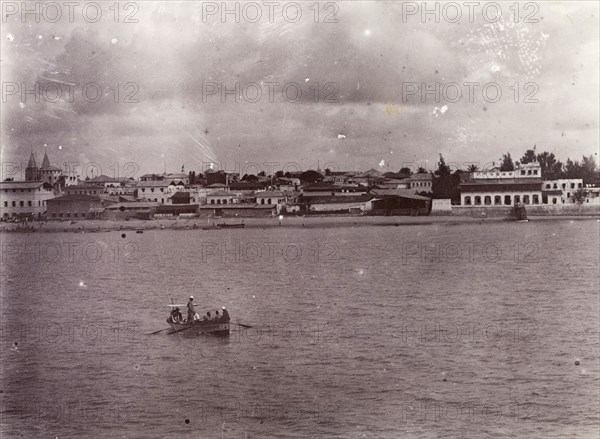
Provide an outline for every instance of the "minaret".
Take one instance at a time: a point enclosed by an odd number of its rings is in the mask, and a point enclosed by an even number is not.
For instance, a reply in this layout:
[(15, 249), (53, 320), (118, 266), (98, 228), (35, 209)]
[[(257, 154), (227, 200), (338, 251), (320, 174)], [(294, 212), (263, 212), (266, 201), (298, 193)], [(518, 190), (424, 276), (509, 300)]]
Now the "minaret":
[(39, 173), (39, 169), (36, 164), (35, 157), (33, 151), (33, 147), (32, 149), (28, 164), (25, 170), (25, 180), (28, 181), (35, 181), (39, 180), (40, 176)]

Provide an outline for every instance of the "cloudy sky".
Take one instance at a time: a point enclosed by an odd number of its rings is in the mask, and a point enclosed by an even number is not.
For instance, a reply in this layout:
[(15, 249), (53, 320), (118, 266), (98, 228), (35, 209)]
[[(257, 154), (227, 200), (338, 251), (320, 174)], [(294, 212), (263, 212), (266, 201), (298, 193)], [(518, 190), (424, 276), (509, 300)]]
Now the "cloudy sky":
[[(55, 20), (56, 10), (48, 7), (39, 21), (3, 5), (1, 70), (3, 89), (2, 118), (2, 161), (26, 162), (32, 147), (40, 157), (45, 144), (52, 162), (98, 163), (104, 173), (112, 176), (111, 163), (117, 163), (122, 175), (127, 162), (136, 162), (135, 174), (164, 170), (177, 172), (185, 162), (187, 171), (200, 169), (210, 162), (231, 170), (250, 163), (296, 163), (303, 169), (314, 167), (396, 170), (410, 162), (433, 168), (440, 152), (451, 162), (490, 163), (509, 150), (515, 159), (532, 146), (553, 152), (562, 159), (598, 153), (599, 39), (597, 2), (539, 2), (534, 10), (520, 7), (518, 21), (506, 2), (497, 22), (495, 10), (475, 9), (471, 23), (467, 7), (459, 3), (463, 16), (454, 24), (455, 9), (441, 10), (438, 23), (432, 15), (423, 18), (404, 2), (337, 2), (315, 8), (312, 2), (301, 2), (302, 17), (296, 17), (295, 7), (273, 7), (258, 2), (236, 15), (221, 16), (221, 2), (149, 2), (121, 3), (118, 18), (107, 2), (97, 23), (93, 6), (83, 11), (84, 2), (73, 8), (73, 21), (64, 5), (61, 18)], [(445, 91), (439, 95), (421, 95), (423, 85)], [(222, 96), (218, 87), (234, 91), (237, 83), (241, 91), (236, 103), (234, 93)], [(46, 93), (21, 95), (23, 86), (33, 90), (36, 84)], [(493, 103), (498, 86), (503, 95)], [(103, 93), (92, 103), (98, 89)]]

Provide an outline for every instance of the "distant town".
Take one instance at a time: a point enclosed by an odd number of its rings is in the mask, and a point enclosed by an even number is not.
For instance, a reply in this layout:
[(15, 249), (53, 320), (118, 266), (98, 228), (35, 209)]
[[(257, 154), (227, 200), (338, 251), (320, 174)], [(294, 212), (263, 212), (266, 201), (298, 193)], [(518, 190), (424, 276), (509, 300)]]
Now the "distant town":
[(451, 170), (441, 155), (436, 170), (402, 168), (396, 172), (385, 172), (375, 169), (365, 171), (309, 170), (302, 172), (276, 172), (272, 175), (251, 175), (212, 169), (197, 173), (193, 171), (174, 173), (154, 173), (142, 175), (139, 179), (110, 177), (103, 175), (83, 179), (73, 172), (65, 172), (58, 166), (52, 165), (46, 151), (39, 166), (33, 150), (25, 171), (24, 181), (6, 180), (0, 183), (2, 221), (18, 222), (41, 221), (111, 220), (189, 218), (233, 218), (272, 217), (284, 215), (339, 215), (422, 216), (431, 215), (506, 216), (514, 206), (524, 206), (533, 215), (600, 214), (600, 176), (593, 156), (583, 158), (582, 162), (569, 160), (564, 165), (551, 154), (530, 149), (516, 162), (506, 153), (499, 164), (483, 170), (472, 164), (467, 170)]

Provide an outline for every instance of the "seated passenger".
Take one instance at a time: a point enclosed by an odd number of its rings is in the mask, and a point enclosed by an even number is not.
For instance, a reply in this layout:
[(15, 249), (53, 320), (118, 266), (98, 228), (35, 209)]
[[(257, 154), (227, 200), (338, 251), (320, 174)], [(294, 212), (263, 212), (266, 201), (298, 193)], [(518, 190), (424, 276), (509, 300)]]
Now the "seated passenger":
[(230, 317), (228, 313), (228, 312), (225, 307), (222, 307), (222, 311), (223, 317), (222, 316), (223, 322), (229, 323), (228, 322), (230, 321)]
[(211, 313), (210, 312), (206, 312), (208, 313), (204, 316), (204, 321), (211, 321), (212, 319)]
[(219, 312), (217, 309), (215, 312), (215, 321), (219, 322), (221, 319), (221, 315), (220, 317)]
[(173, 311), (171, 315), (174, 323), (181, 323), (183, 317), (178, 307), (176, 307)]

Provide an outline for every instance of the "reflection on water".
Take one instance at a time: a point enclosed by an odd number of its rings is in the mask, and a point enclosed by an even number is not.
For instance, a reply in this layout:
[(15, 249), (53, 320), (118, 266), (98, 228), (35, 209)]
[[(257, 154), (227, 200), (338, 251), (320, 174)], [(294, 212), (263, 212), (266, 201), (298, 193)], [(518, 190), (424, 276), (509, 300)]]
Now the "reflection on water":
[[(482, 437), (488, 435), (527, 437), (595, 436), (598, 426), (598, 293), (599, 239), (597, 220), (420, 226), (386, 227), (204, 231), (153, 231), (121, 237), (121, 233), (3, 235), (2, 308), (2, 433), (7, 437), (205, 437), (232, 438), (255, 437)], [(166, 326), (167, 303), (184, 303), (191, 293), (196, 297), (198, 311), (213, 311), (226, 305), (233, 320), (253, 328), (237, 326), (230, 338), (148, 335)]]

